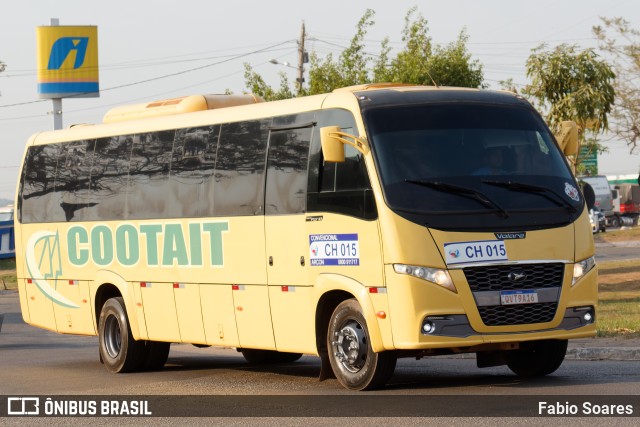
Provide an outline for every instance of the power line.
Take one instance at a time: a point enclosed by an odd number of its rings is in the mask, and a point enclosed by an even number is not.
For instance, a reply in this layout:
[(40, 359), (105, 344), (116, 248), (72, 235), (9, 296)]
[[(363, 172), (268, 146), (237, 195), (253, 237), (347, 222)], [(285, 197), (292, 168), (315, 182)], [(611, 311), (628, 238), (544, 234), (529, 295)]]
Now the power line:
[[(295, 42), (295, 40), (288, 40), (283, 42), (264, 48), (245, 53), (212, 63), (184, 70), (155, 77), (134, 82), (124, 84), (100, 90), (102, 92), (110, 91), (146, 83), (180, 75), (208, 68), (259, 53), (270, 51), (272, 49), (285, 44)], [(5, 108), (25, 105), (47, 101), (47, 99), (36, 100), (11, 104), (0, 105), (0, 108)], [(77, 94), (79, 95), (66, 97), (68, 98), (81, 97), (84, 95), (82, 94)]]

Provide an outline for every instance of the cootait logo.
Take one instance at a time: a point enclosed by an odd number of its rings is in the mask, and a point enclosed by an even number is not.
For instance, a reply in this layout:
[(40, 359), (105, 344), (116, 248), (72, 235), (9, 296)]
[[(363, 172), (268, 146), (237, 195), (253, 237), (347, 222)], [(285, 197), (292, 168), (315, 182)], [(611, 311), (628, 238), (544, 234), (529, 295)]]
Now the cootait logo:
[[(43, 230), (36, 232), (28, 239), (26, 250), (26, 265), (29, 275), (37, 287), (44, 295), (55, 303), (64, 307), (71, 308), (80, 308), (77, 304), (67, 298), (56, 290), (57, 283), (56, 279), (62, 275), (59, 236), (57, 232)], [(49, 280), (53, 280), (54, 286), (49, 283)]]
[(52, 47), (49, 58), (48, 67), (49, 70), (59, 70), (72, 51), (75, 51), (75, 56), (74, 69), (81, 68), (84, 62), (87, 50), (89, 38), (87, 37), (62, 37), (55, 41)]

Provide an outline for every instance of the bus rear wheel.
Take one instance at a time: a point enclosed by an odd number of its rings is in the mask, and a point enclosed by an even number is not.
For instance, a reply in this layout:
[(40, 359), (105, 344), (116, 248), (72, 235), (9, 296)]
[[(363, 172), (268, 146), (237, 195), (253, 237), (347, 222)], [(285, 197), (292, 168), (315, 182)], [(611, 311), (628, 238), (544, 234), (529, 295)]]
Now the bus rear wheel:
[(391, 351), (377, 353), (373, 352), (370, 342), (370, 338), (363, 312), (358, 302), (354, 298), (344, 301), (337, 306), (332, 315), (328, 329), (327, 344), (329, 351), (329, 358), (333, 372), (340, 383), (346, 388), (352, 390), (369, 390), (384, 386), (391, 377), (395, 368), (397, 357), (396, 353)]
[(170, 349), (170, 343), (166, 342), (150, 341), (146, 341), (146, 355), (145, 353), (142, 369), (146, 371), (153, 371), (162, 369), (167, 361)]
[(566, 353), (568, 342), (567, 340), (544, 340), (527, 343), (521, 349), (505, 352), (505, 357), (508, 367), (517, 375), (523, 377), (538, 377), (547, 375), (552, 373), (558, 369), (564, 360)]
[(140, 369), (144, 362), (148, 353), (144, 342), (134, 340), (131, 331), (123, 299), (119, 296), (106, 301), (101, 310), (99, 321), (99, 351), (101, 360), (108, 371), (116, 373), (132, 372)]

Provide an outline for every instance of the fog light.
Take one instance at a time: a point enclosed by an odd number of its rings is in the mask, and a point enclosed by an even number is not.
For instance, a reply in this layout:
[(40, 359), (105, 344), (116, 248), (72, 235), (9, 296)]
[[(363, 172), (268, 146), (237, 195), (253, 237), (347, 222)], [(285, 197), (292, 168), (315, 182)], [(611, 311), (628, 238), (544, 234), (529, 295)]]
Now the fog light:
[(590, 312), (586, 313), (585, 313), (583, 317), (585, 321), (585, 322), (590, 323), (592, 319), (592, 316)]
[(423, 324), (423, 331), (428, 334), (434, 332), (435, 330), (435, 325), (432, 323), (428, 321)]

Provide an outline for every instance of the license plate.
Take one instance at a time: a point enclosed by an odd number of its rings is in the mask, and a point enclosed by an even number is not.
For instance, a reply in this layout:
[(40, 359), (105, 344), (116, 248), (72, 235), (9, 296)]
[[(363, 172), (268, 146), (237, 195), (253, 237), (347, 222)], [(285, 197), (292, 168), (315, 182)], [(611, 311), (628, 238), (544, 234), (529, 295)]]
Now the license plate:
[(500, 295), (501, 301), (501, 305), (510, 305), (525, 304), (538, 303), (538, 296), (537, 291), (533, 290), (515, 290), (513, 291), (502, 291)]

